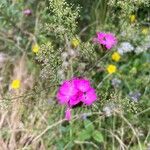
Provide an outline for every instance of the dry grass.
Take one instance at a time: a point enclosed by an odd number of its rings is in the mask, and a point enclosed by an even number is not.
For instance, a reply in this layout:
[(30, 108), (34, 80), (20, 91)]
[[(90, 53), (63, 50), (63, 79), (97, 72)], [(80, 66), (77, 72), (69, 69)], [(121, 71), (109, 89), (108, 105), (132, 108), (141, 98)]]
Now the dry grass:
[[(34, 83), (33, 76), (29, 74), (26, 66), (27, 58), (25, 54), (23, 54), (23, 55), (14, 65), (13, 73), (11, 77), (13, 79), (11, 80), (17, 79), (21, 81), (21, 85), (20, 89), (16, 90), (12, 90), (10, 86), (9, 89), (8, 93), (9, 93), (12, 100), (10, 104), (7, 109), (1, 109), (0, 112), (0, 127), (1, 133), (0, 146), (1, 144), (0, 150), (7, 150), (26, 149), (27, 146), (28, 148), (28, 145), (31, 145), (32, 141), (35, 137), (34, 132), (31, 131), (34, 125), (34, 120), (36, 119), (36, 115), (35, 114), (31, 114), (32, 116), (33, 117), (29, 116), (30, 117), (32, 121), (28, 122), (30, 127), (30, 129), (24, 127), (27, 126), (23, 123), (22, 116), (23, 116), (22, 111), (23, 107), (24, 107), (22, 102), (23, 100), (21, 96), (25, 94), (27, 90), (29, 90), (33, 88)], [(32, 144), (32, 149), (40, 149), (44, 150), (45, 149), (42, 141), (38, 140), (36, 143)], [(3, 100), (2, 97), (1, 95), (1, 100)], [(41, 124), (42, 122), (44, 120), (41, 120)], [(3, 136), (8, 135), (5, 137)]]

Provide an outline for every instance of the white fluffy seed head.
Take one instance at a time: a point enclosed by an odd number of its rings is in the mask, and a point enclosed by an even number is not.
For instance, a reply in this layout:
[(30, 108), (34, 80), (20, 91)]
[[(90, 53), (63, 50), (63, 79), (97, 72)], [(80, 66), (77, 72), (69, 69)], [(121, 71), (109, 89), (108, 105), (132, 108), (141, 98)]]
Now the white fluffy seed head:
[(66, 61), (65, 60), (62, 64), (62, 67), (63, 69), (67, 69), (69, 67), (69, 63)]
[(58, 75), (60, 78), (60, 79), (64, 80), (65, 79), (65, 75), (64, 70), (58, 70)]
[(84, 63), (80, 63), (78, 67), (78, 70), (81, 72), (85, 70), (86, 64)]
[(7, 55), (3, 53), (0, 53), (0, 63), (4, 63), (7, 59)]
[(61, 55), (62, 60), (66, 60), (68, 56), (68, 53), (67, 52), (63, 52)]
[(68, 54), (72, 57), (76, 57), (77, 54), (75, 50), (71, 49), (69, 51), (68, 49)]

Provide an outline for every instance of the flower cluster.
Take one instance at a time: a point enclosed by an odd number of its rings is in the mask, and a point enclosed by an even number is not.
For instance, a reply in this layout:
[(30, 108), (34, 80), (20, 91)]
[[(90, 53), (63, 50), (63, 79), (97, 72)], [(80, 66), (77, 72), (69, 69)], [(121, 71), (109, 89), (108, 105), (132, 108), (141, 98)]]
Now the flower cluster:
[(130, 52), (134, 50), (134, 47), (128, 42), (122, 42), (118, 48), (118, 53), (120, 53), (122, 55), (126, 53)]
[(129, 95), (130, 99), (135, 102), (138, 102), (141, 96), (141, 93), (138, 91), (134, 91), (136, 92), (130, 92)]
[(110, 33), (99, 32), (98, 31), (97, 36), (94, 40), (94, 41), (103, 46), (107, 49), (111, 49), (112, 48), (117, 44), (117, 40), (114, 34)]
[(113, 78), (111, 81), (112, 86), (116, 88), (118, 88), (120, 86), (121, 82), (121, 80), (117, 78)]
[(60, 87), (58, 91), (57, 96), (58, 101), (62, 104), (65, 104), (68, 108), (66, 112), (66, 119), (69, 120), (70, 120), (70, 117), (68, 117), (70, 113), (69, 108), (71, 108), (76, 105), (80, 103), (82, 103), (89, 106), (90, 105), (97, 99), (97, 96), (94, 88), (91, 87), (90, 82), (89, 80), (81, 78), (72, 78), (74, 79), (64, 81), (62, 85)]
[(106, 104), (103, 108), (103, 111), (106, 116), (109, 117), (118, 109), (118, 106), (114, 103), (110, 103)]
[(142, 44), (136, 47), (134, 51), (134, 52), (138, 54), (144, 52), (148, 51), (150, 48), (150, 35), (148, 35), (142, 43)]

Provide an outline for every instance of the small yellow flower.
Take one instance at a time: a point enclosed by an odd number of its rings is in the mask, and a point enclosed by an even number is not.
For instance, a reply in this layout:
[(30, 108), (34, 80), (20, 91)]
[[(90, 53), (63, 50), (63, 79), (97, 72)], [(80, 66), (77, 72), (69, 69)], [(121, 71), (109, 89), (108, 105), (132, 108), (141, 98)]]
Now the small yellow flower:
[(148, 28), (146, 27), (145, 26), (142, 30), (142, 34), (146, 34), (144, 35), (148, 34)]
[(137, 70), (136, 67), (134, 67), (128, 72), (131, 74), (137, 74)]
[(74, 37), (71, 41), (71, 46), (72, 44), (73, 48), (77, 48), (78, 47), (80, 43), (79, 39), (75, 38)]
[(150, 64), (146, 62), (146, 63), (143, 64), (144, 67), (148, 67), (149, 69), (150, 65)]
[(116, 66), (111, 64), (111, 66), (110, 64), (107, 68), (108, 73), (111, 74), (116, 72), (117, 70)]
[(130, 19), (131, 23), (134, 23), (136, 19), (136, 16), (134, 15), (130, 15)]
[(38, 44), (34, 44), (32, 47), (32, 51), (35, 53), (38, 53), (40, 48)]
[(18, 79), (14, 80), (13, 80), (11, 84), (11, 88), (14, 89), (19, 89), (20, 87), (20, 80), (16, 80)]
[(118, 52), (114, 52), (112, 55), (112, 60), (113, 60), (117, 62), (119, 61), (121, 57), (119, 53)]

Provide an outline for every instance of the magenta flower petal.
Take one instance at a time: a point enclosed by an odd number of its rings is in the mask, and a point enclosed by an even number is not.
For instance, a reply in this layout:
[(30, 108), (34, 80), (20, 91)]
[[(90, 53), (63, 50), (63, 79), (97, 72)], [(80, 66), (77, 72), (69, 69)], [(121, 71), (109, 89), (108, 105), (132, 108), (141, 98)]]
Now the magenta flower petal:
[(70, 108), (71, 108), (76, 105), (80, 103), (81, 102), (88, 106), (92, 104), (97, 98), (95, 90), (91, 87), (90, 82), (91, 81), (81, 78), (72, 78), (74, 79), (64, 81), (62, 85), (60, 87), (57, 93), (57, 98), (60, 104), (64, 104), (68, 107), (65, 113), (65, 118), (69, 121), (71, 118), (71, 113)]
[(89, 90), (90, 88), (90, 81), (85, 79), (74, 79), (74, 83), (77, 89), (81, 91), (81, 92), (85, 92)]
[(69, 97), (66, 95), (64, 95), (59, 92), (57, 94), (57, 99), (58, 99), (60, 104), (68, 104), (70, 97)]
[(97, 35), (97, 36), (94, 41), (98, 41), (96, 42), (104, 46), (108, 49), (110, 49), (114, 47), (117, 43), (117, 39), (116, 39), (115, 35), (114, 35), (111, 33), (98, 32)]
[(23, 14), (28, 16), (29, 15), (33, 14), (32, 13), (32, 11), (33, 10), (27, 9), (23, 11)]
[(90, 105), (95, 101), (96, 101), (97, 97), (95, 90), (92, 88), (90, 90), (83, 94), (83, 96), (81, 98), (83, 103), (89, 106)]
[(100, 42), (104, 40), (106, 36), (106, 33), (102, 32), (98, 32), (97, 35), (97, 37)]
[(66, 96), (71, 97), (77, 93), (78, 91), (75, 87), (74, 82), (70, 81), (65, 81), (61, 86), (59, 90), (60, 93), (64, 95), (68, 95)]
[(71, 120), (71, 112), (70, 108), (66, 108), (68, 109), (65, 111), (65, 119), (69, 121)]
[(105, 45), (107, 49), (110, 49), (117, 44), (117, 40), (113, 34), (109, 33), (110, 34), (106, 34), (108, 35), (106, 36), (104, 45)]
[[(70, 107), (77, 105), (79, 102), (80, 104), (80, 100), (78, 95), (76, 95), (71, 98), (70, 99), (69, 103)], [(81, 94), (82, 94), (82, 93), (81, 92)]]

